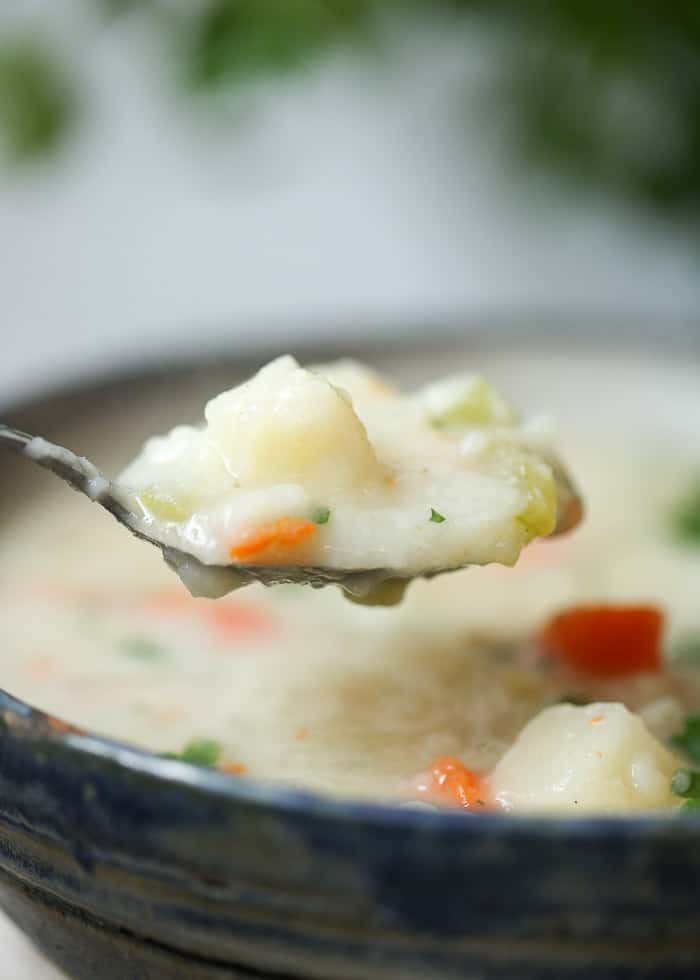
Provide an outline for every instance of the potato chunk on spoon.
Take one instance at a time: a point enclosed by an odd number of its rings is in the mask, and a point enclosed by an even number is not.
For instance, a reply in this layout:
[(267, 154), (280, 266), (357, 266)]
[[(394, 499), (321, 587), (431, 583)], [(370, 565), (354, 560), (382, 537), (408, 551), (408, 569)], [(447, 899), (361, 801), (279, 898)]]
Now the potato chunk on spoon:
[(411, 393), (400, 392), (374, 372), (351, 360), (311, 369), (301, 368), (291, 356), (275, 359), (246, 382), (213, 398), (206, 406), (204, 426), (179, 425), (167, 434), (149, 439), (136, 459), (113, 481), (106, 479), (92, 462), (42, 438), (0, 425), (0, 443), (50, 470), (110, 512), (136, 536), (155, 545), (193, 594), (217, 597), (251, 582), (341, 586), (352, 599), (388, 603), (399, 601), (407, 582), (474, 564), (513, 564), (528, 541), (572, 529), (582, 517), (581, 501), (561, 464), (554, 458), (544, 427), (520, 421), (511, 406), (479, 375), (460, 375)]

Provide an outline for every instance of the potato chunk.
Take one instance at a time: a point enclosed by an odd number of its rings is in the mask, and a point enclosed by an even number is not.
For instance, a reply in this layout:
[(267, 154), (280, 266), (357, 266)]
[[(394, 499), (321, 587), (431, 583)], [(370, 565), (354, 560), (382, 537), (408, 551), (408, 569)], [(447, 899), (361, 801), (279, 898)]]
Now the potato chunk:
[(343, 488), (361, 487), (381, 477), (381, 470), (362, 423), (354, 410), (350, 396), (318, 374), (300, 367), (292, 357), (286, 355), (270, 363), (249, 381), (216, 397), (207, 404), (205, 413), (208, 424), (208, 438), (224, 457), (239, 486), (246, 488), (255, 488), (277, 483), (299, 483), (320, 493), (328, 493)]
[(516, 812), (569, 813), (577, 812), (612, 813), (670, 808), (678, 805), (670, 789), (671, 778), (679, 763), (672, 753), (651, 735), (641, 719), (619, 703), (594, 703), (583, 707), (563, 704), (546, 708), (525, 726), (515, 742), (498, 763), (490, 779), (493, 797), (507, 810)]
[(140, 454), (121, 474), (120, 481), (135, 488), (135, 498), (149, 515), (161, 522), (184, 522), (200, 507), (232, 491), (235, 484), (218, 452), (201, 435), (199, 429), (186, 425), (179, 425), (163, 436), (154, 436), (147, 441)]

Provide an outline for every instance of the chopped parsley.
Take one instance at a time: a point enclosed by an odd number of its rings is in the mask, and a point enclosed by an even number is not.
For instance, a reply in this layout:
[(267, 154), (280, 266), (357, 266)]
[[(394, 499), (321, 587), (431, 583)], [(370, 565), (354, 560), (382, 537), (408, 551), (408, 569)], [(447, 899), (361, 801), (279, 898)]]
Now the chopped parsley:
[(446, 520), (445, 516), (435, 509), (431, 507), (430, 522), (441, 524)]
[(690, 632), (683, 635), (673, 644), (668, 652), (668, 656), (670, 660), (683, 663), (696, 664), (700, 664), (700, 632)]
[(332, 513), (328, 507), (323, 506), (316, 509), (312, 517), (313, 524), (321, 525), (327, 524)]
[(153, 662), (161, 659), (164, 655), (164, 650), (161, 645), (147, 637), (134, 635), (122, 638), (119, 644), (120, 651), (129, 657), (138, 660), (146, 662)]
[(672, 515), (672, 527), (676, 536), (683, 542), (692, 546), (700, 547), (700, 478), (679, 504)]
[(683, 731), (671, 737), (671, 742), (673, 746), (679, 749), (694, 762), (700, 763), (700, 712), (695, 712), (686, 716), (685, 723)]
[(221, 754), (221, 746), (217, 741), (210, 739), (203, 738), (201, 739), (195, 739), (189, 742), (180, 753), (163, 753), (162, 758), (173, 759), (188, 762), (192, 764), (207, 767), (214, 767), (217, 763)]
[(671, 787), (673, 794), (684, 799), (682, 809), (687, 810), (696, 810), (700, 809), (700, 773), (684, 768), (679, 768), (673, 775), (671, 783)]

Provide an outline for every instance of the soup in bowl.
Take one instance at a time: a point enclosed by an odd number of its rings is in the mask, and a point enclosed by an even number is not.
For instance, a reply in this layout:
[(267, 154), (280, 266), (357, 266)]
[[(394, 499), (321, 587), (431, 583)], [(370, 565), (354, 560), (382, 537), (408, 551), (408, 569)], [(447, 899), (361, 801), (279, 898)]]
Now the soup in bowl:
[[(47, 889), (40, 874), (31, 886), (129, 933), (129, 943), (156, 942), (173, 954), (302, 976), (456, 976), (469, 965), (508, 961), (502, 976), (541, 976), (546, 964), (584, 957), (603, 975), (638, 956), (633, 938), (668, 921), (658, 891), (668, 870), (654, 849), (694, 840), (696, 711), (700, 706), (700, 499), (700, 411), (694, 362), (682, 359), (545, 344), (513, 349), (433, 352), (372, 358), (375, 367), (410, 385), (455, 368), (481, 371), (529, 412), (551, 412), (558, 439), (587, 505), (584, 523), (570, 534), (528, 545), (515, 567), (474, 567), (410, 585), (401, 604), (384, 609), (349, 603), (335, 587), (313, 592), (300, 586), (250, 587), (218, 600), (191, 597), (149, 546), (134, 541), (102, 513), (48, 478), (13, 464), (5, 492), (0, 619), (7, 642), (0, 684), (41, 713), (25, 716), (14, 701), (6, 712), (8, 745), (31, 765), (23, 778), (9, 766), (6, 790), (26, 819), (37, 819), (32, 847), (45, 836), (86, 857), (73, 883), (64, 867)], [(243, 378), (245, 369), (235, 366), (105, 386), (87, 396), (27, 409), (18, 421), (93, 457), (108, 473), (122, 469), (148, 434), (197, 416), (210, 394)], [(686, 960), (697, 913), (682, 903), (691, 883), (684, 879), (672, 896), (676, 928), (685, 938), (674, 950), (655, 938), (655, 954), (667, 965)], [(309, 875), (323, 865), (337, 908), (309, 913)], [(93, 862), (102, 850), (109, 868), (131, 860), (140, 880), (106, 888)], [(594, 927), (591, 874), (619, 875)], [(38, 788), (53, 780), (67, 813), (63, 822), (36, 804)], [(487, 875), (484, 903), (460, 895), (475, 864)], [(186, 863), (196, 883), (170, 880), (166, 904), (151, 888)], [(240, 892), (256, 880), (268, 898), (259, 907)], [(203, 921), (184, 926), (173, 910), (195, 907)], [(154, 849), (156, 870), (141, 875), (145, 840)], [(539, 857), (548, 866), (534, 896), (532, 862)], [(4, 903), (26, 924), (25, 907), (14, 898)], [(582, 940), (587, 929), (599, 930), (597, 952)], [(253, 941), (253, 921), (275, 939)], [(648, 898), (628, 898), (643, 879)], [(226, 907), (227, 926), (215, 920), (218, 903)], [(68, 783), (82, 800), (64, 803)], [(512, 877), (508, 902), (503, 891), (508, 866)], [(219, 865), (222, 884), (206, 883)], [(403, 894), (402, 880), (424, 893)], [(295, 905), (291, 881), (305, 900)]]

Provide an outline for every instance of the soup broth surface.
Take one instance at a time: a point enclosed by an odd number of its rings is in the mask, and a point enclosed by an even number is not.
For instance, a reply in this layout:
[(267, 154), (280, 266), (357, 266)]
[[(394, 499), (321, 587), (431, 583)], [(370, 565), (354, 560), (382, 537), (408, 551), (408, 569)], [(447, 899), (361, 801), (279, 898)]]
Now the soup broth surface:
[[(388, 609), (353, 606), (333, 587), (316, 592), (297, 586), (255, 587), (216, 601), (191, 598), (163, 564), (157, 550), (134, 540), (99, 509), (48, 478), (36, 479), (33, 492), (3, 514), (0, 541), (0, 630), (5, 639), (0, 669), (0, 685), (14, 695), (82, 727), (160, 752), (179, 752), (195, 739), (216, 743), (217, 763), (240, 775), (354, 797), (435, 804), (430, 791), (431, 767), (437, 757), (457, 758), (468, 770), (488, 777), (530, 719), (561, 701), (621, 703), (640, 716), (648, 730), (662, 745), (681, 728), (685, 717), (700, 701), (700, 563), (700, 541), (681, 540), (672, 523), (678, 504), (697, 484), (700, 473), (700, 403), (693, 365), (611, 354), (515, 351), (485, 354), (456, 366), (483, 371), (532, 411), (550, 410), (560, 421), (559, 441), (586, 503), (585, 523), (571, 535), (530, 545), (514, 569), (493, 565), (412, 584), (402, 605)], [(584, 603), (652, 604), (665, 612), (664, 669), (621, 677), (588, 676), (539, 656), (532, 641), (540, 626), (557, 611)], [(115, 472), (140, 444), (134, 429), (149, 430), (144, 400), (67, 433), (73, 449), (92, 453), (107, 472)], [(413, 382), (445, 368), (437, 356), (432, 362), (396, 361), (399, 379)]]

